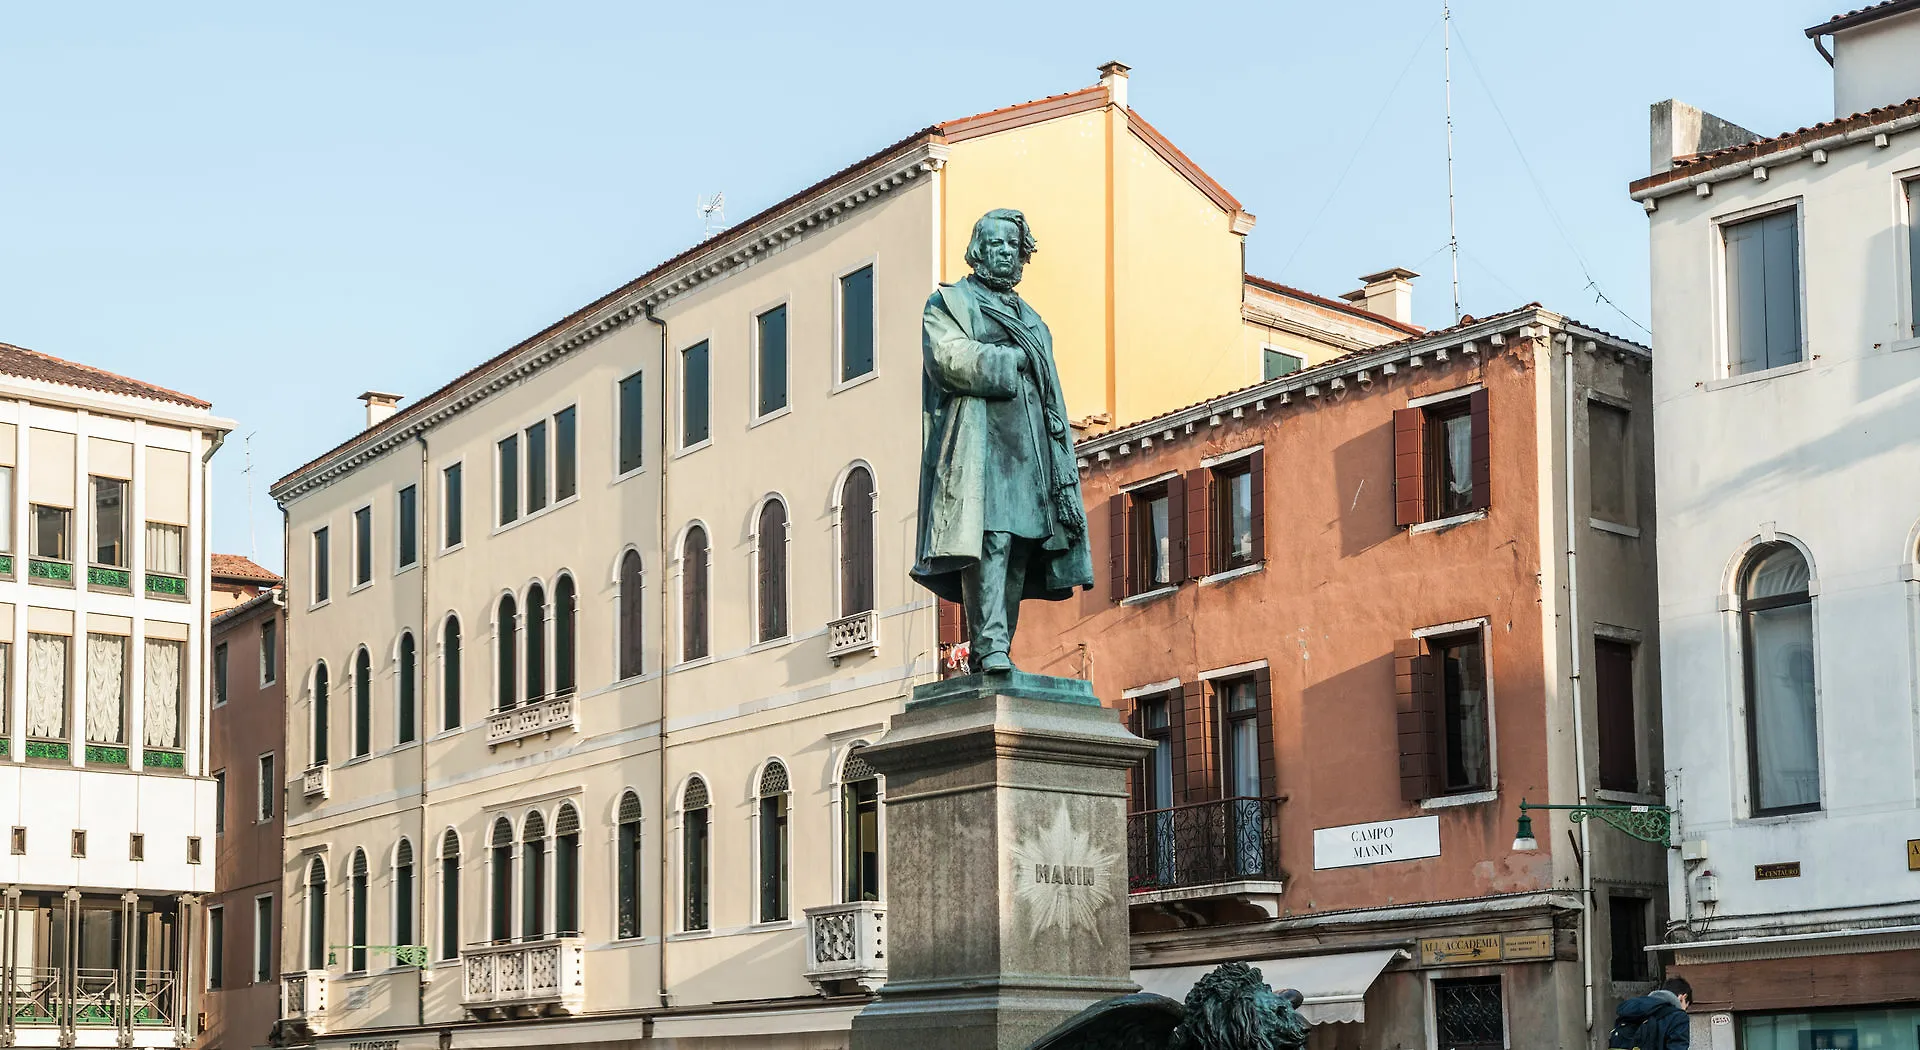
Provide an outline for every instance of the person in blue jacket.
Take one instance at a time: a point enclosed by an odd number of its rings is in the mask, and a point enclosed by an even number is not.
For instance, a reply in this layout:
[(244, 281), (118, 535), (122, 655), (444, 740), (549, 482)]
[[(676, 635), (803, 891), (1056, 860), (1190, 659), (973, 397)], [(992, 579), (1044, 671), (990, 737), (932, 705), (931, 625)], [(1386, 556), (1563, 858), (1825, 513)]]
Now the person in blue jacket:
[(1623, 1002), (1618, 1009), (1609, 1047), (1624, 1050), (1682, 1050), (1690, 1046), (1690, 1022), (1687, 1012), (1691, 995), (1691, 985), (1683, 978), (1670, 977), (1649, 994)]

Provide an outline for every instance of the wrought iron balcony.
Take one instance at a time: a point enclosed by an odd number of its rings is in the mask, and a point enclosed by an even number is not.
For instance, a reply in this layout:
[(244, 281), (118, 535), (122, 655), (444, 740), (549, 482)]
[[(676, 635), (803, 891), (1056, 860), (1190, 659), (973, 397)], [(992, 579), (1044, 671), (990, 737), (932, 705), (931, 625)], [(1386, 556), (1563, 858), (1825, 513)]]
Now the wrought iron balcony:
[(57, 1027), (64, 1030), (110, 1028), (123, 1030), (180, 1027), (179, 984), (175, 973), (167, 970), (137, 970), (126, 972), (109, 969), (80, 968), (72, 970), (21, 967), (13, 970), (6, 1007), (15, 1027)]
[(879, 622), (877, 612), (872, 609), (831, 621), (827, 624), (828, 654), (836, 663), (842, 658), (856, 653), (877, 650), (879, 643)]
[(488, 715), (486, 743), (491, 747), (539, 734), (576, 728), (575, 695), (570, 692), (555, 696), (535, 700), (507, 710), (494, 712)]
[(303, 776), (303, 797), (325, 799), (330, 795), (331, 785), (330, 766), (324, 763), (320, 763), (305, 769)]
[(472, 946), (462, 951), (463, 984), (462, 1005), (477, 1018), (486, 1019), (547, 1014), (578, 1014), (584, 1006), (583, 940), (575, 936), (514, 943)]
[(1240, 797), (1129, 814), (1128, 829), (1129, 889), (1134, 895), (1190, 888), (1266, 884), (1276, 888), (1281, 879), (1277, 848), (1279, 799)]
[(312, 1035), (325, 1034), (327, 1030), (327, 974), (325, 970), (308, 970), (283, 974), (281, 1016), (285, 1025)]
[(887, 979), (885, 927), (886, 907), (873, 900), (805, 908), (808, 931), (808, 965), (805, 975), (823, 994), (833, 994), (836, 983), (847, 982), (869, 992), (876, 992)]

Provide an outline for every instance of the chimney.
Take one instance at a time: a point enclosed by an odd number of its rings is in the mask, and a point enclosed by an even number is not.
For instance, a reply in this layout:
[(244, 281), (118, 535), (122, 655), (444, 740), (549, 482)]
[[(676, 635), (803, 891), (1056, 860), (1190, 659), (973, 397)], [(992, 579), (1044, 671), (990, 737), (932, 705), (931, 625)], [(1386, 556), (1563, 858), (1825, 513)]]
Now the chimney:
[(1127, 90), (1130, 67), (1116, 60), (1105, 63), (1097, 68), (1100, 75), (1099, 84), (1107, 90), (1111, 104), (1123, 110), (1128, 108)]
[(1411, 280), (1420, 276), (1416, 272), (1403, 268), (1396, 267), (1385, 271), (1361, 277), (1363, 288), (1340, 296), (1360, 308), (1402, 323), (1412, 324), (1411, 295)]
[(403, 399), (403, 395), (373, 391), (366, 391), (358, 397), (366, 405), (366, 426), (369, 430), (394, 415), (397, 409), (397, 404)]
[(1650, 108), (1650, 172), (1656, 174), (1670, 170), (1675, 163), (1699, 154), (1748, 143), (1760, 138), (1755, 133), (1675, 99), (1652, 104)]

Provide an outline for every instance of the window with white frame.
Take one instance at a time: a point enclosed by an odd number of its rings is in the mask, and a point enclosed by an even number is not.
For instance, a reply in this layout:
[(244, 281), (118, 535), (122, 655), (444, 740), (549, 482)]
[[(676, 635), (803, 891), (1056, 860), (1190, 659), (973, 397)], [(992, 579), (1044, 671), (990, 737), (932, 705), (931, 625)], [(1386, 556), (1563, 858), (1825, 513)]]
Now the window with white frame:
[(644, 374), (639, 371), (620, 379), (618, 386), (617, 474), (624, 475), (640, 470), (644, 466), (645, 430)]
[(0, 466), (0, 553), (13, 553), (15, 549), (13, 539), (14, 467), (10, 465)]
[(418, 491), (415, 485), (401, 487), (397, 494), (396, 524), (397, 536), (397, 569), (407, 568), (417, 564), (419, 539), (418, 530)]
[(844, 902), (877, 901), (881, 899), (882, 888), (880, 880), (881, 794), (878, 774), (862, 753), (860, 744), (849, 751), (843, 764), (841, 776), (842, 872), (842, 898)]
[(1801, 361), (1805, 353), (1802, 344), (1798, 209), (1791, 208), (1720, 226), (1724, 246), (1727, 349), (1727, 375), (1738, 375), (1781, 367)]
[(463, 463), (455, 463), (443, 468), (441, 490), (443, 529), (442, 547), (447, 550), (463, 544)]
[(790, 796), (789, 774), (785, 765), (777, 760), (769, 760), (763, 770), (758, 789), (758, 920), (763, 923), (789, 919), (789, 891), (790, 843), (788, 824)]
[(441, 889), (440, 902), (439, 958), (445, 960), (457, 959), (459, 953), (460, 937), (460, 844), (458, 833), (452, 828), (447, 828), (441, 839), (440, 870)]
[(868, 264), (839, 278), (840, 308), (840, 381), (846, 383), (872, 372), (875, 366), (874, 340), (875, 330), (874, 266)]
[(355, 587), (371, 584), (373, 575), (373, 526), (371, 505), (356, 510), (353, 515), (352, 553), (353, 557), (353, 583)]
[(579, 866), (581, 824), (578, 811), (571, 803), (562, 803), (556, 813), (553, 831), (553, 924), (555, 937), (580, 936), (581, 928), (579, 903), (580, 875)]
[(520, 515), (520, 471), (519, 436), (515, 434), (500, 439), (497, 445), (497, 525), (505, 526), (517, 521)]
[(521, 885), (522, 903), (520, 936), (524, 940), (538, 940), (546, 935), (546, 917), (548, 882), (546, 831), (545, 820), (538, 811), (528, 812), (523, 821), (522, 846), (522, 872)]
[(260, 627), (259, 670), (262, 686), (276, 683), (279, 657), (277, 642), (277, 619), (270, 617), (261, 621)]
[(690, 448), (710, 439), (710, 398), (709, 343), (704, 340), (681, 351), (681, 448)]
[(323, 857), (314, 857), (309, 864), (306, 891), (306, 970), (324, 970), (327, 965), (327, 875)]
[(415, 915), (415, 871), (413, 847), (409, 839), (402, 837), (395, 847), (393, 865), (392, 943), (401, 946), (416, 944)]
[(784, 638), (789, 634), (787, 565), (788, 523), (785, 505), (778, 498), (768, 498), (762, 505), (755, 527), (755, 590), (757, 621), (756, 642), (765, 642)]
[(642, 805), (637, 793), (628, 789), (622, 795), (616, 813), (616, 937), (622, 939), (642, 936), (641, 909), (641, 891), (643, 870)]
[(275, 928), (274, 908), (272, 895), (263, 895), (255, 898), (254, 907), (252, 972), (254, 983), (264, 983), (274, 979), (274, 968), (273, 933)]
[(124, 636), (89, 633), (87, 637), (86, 698), (86, 735), (89, 743), (106, 744), (123, 744), (127, 742), (128, 703), (127, 673), (128, 639)]
[(208, 908), (208, 933), (206, 971), (208, 990), (219, 990), (225, 986), (225, 910), (223, 906), (213, 905)]
[(276, 801), (279, 789), (275, 767), (275, 754), (270, 752), (258, 756), (256, 787), (257, 806), (256, 821), (262, 823), (267, 823), (274, 819), (276, 811)]
[(765, 417), (788, 407), (788, 308), (784, 303), (756, 316), (755, 335), (757, 368), (756, 373), (756, 417)]
[(684, 787), (682, 809), (682, 929), (686, 931), (703, 931), (710, 928), (710, 802), (708, 789), (704, 780), (696, 776)]
[(1742, 643), (1751, 810), (1755, 816), (1815, 810), (1821, 806), (1811, 574), (1806, 558), (1792, 544), (1782, 542), (1761, 546), (1749, 555), (1740, 577), (1739, 610)]
[(1920, 178), (1909, 178), (1902, 183), (1903, 197), (1906, 205), (1907, 223), (1908, 317), (1909, 337), (1920, 337)]
[[(312, 532), (310, 548), (310, 572), (312, 583), (312, 603), (316, 605), (330, 600), (330, 529), (324, 526)], [(154, 533), (152, 524), (148, 524), (149, 554), (148, 566), (150, 570), (154, 569), (154, 562), (152, 558)]]

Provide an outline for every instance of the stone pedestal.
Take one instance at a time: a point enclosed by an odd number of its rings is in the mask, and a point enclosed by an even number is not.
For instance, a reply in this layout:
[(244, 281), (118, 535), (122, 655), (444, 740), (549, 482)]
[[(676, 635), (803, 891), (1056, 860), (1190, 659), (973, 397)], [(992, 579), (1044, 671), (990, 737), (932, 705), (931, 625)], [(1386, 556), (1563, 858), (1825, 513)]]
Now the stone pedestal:
[(1082, 681), (1012, 672), (972, 675), (922, 686), (882, 739), (862, 752), (885, 776), (889, 971), (879, 999), (853, 1021), (853, 1050), (1022, 1050), (1046, 1031), (1096, 1001), (1137, 990), (1128, 975), (1127, 773), (1153, 746), (1129, 733)]

